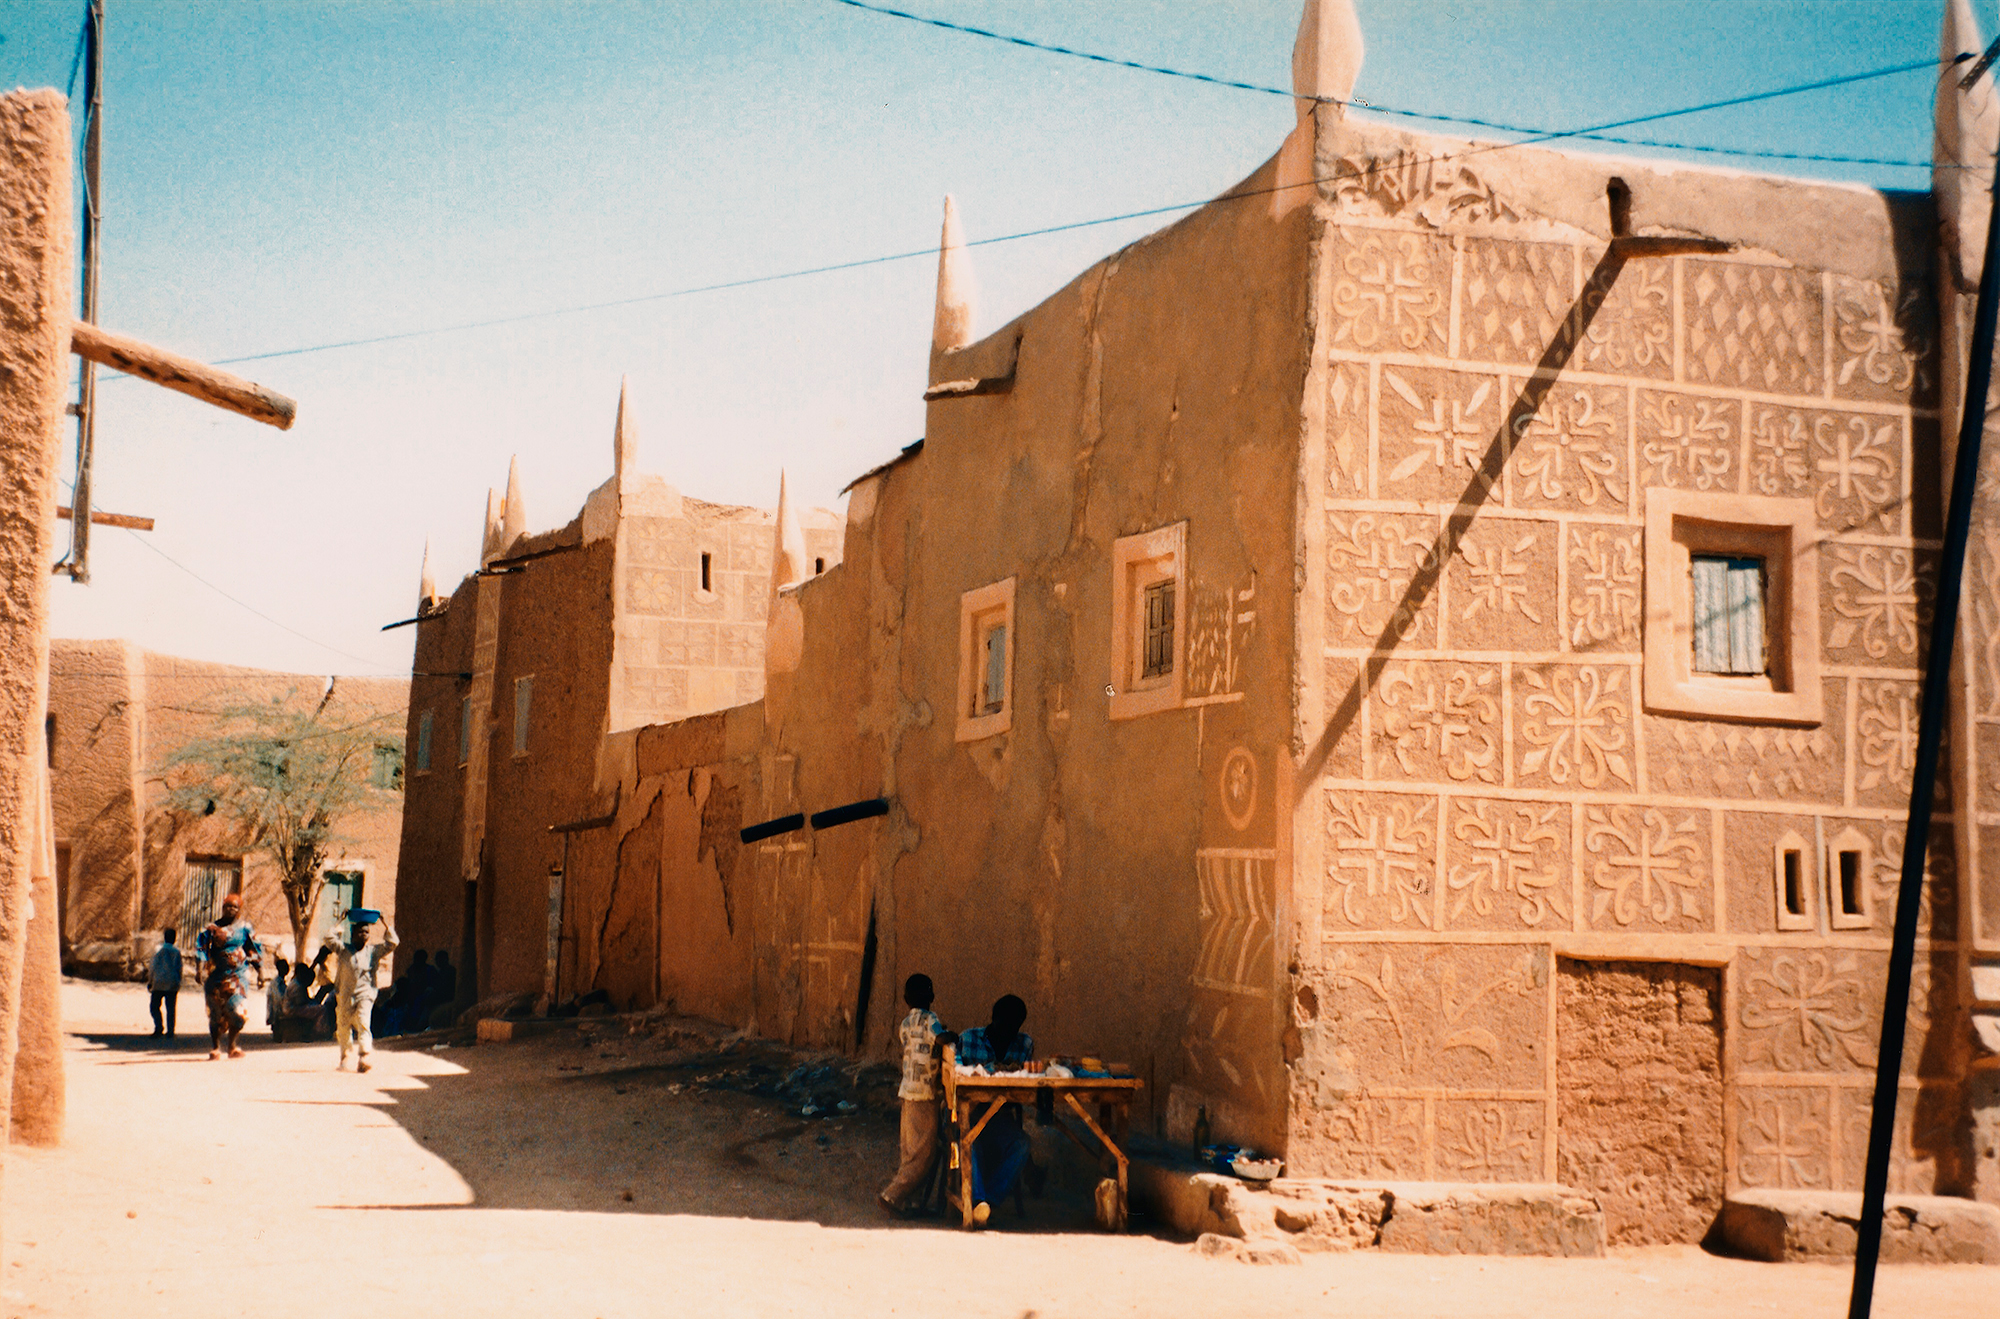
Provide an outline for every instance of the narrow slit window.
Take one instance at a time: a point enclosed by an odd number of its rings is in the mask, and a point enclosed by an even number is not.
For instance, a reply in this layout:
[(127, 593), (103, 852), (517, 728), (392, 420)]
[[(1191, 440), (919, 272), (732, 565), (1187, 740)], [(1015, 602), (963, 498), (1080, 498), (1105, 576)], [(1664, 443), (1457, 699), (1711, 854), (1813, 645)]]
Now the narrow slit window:
[(1171, 675), (1174, 664), (1175, 602), (1173, 579), (1168, 579), (1147, 586), (1144, 591), (1144, 641), (1141, 677), (1147, 679)]
[(816, 557), (814, 561), (814, 572), (816, 576), (825, 572), (825, 559), (822, 557)]
[(434, 719), (433, 711), (423, 711), (420, 715), (417, 734), (416, 759), (416, 769), (420, 772), (428, 771), (431, 767), (431, 753)]
[(514, 685), (515, 709), (513, 749), (515, 755), (523, 755), (527, 752), (533, 684), (533, 675), (517, 678)]
[(1797, 849), (1787, 849), (1782, 854), (1782, 887), (1784, 906), (1787, 915), (1794, 918), (1803, 918), (1806, 914), (1803, 874), (1803, 853)]
[(984, 635), (983, 672), (979, 708), (972, 713), (976, 715), (988, 715), (1000, 712), (1005, 703), (1006, 683), (1006, 625), (998, 624), (986, 630)]
[(45, 748), (48, 767), (53, 768), (56, 764), (56, 749), (57, 717), (55, 713), (50, 713), (45, 716)]
[(1765, 615), (1766, 576), (1764, 560), (1757, 558), (1699, 555), (1691, 557), (1693, 669), (1698, 673), (1759, 677), (1767, 672), (1766, 620)]
[(469, 763), (472, 743), (472, 730), (473, 704), (469, 695), (461, 699), (461, 713), (459, 733), (458, 764), (462, 767)]
[(1862, 855), (1858, 850), (1842, 849), (1837, 854), (1839, 901), (1842, 914), (1849, 917), (1861, 917), (1867, 915), (1861, 889), (1863, 868)]
[(712, 556), (708, 551), (700, 554), (700, 590), (709, 591), (713, 589), (711, 572)]

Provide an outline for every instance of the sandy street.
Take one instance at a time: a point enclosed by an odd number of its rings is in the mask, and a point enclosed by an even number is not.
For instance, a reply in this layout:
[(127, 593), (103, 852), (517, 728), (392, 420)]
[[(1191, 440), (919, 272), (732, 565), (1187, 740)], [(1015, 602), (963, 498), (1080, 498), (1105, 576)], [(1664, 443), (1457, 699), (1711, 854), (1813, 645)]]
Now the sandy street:
[[(259, 1036), (241, 1062), (206, 1062), (196, 996), (183, 996), (180, 1047), (152, 1049), (139, 988), (72, 983), (65, 988), (71, 1034), (69, 1142), (58, 1151), (11, 1150), (5, 1180), (4, 1301), (7, 1315), (127, 1318), (333, 1307), (358, 1314), (419, 1306), (429, 1313), (526, 1316), (829, 1315), (1097, 1316), (1364, 1314), (1463, 1316), (1842, 1315), (1847, 1272), (1843, 1268), (1746, 1264), (1679, 1248), (1626, 1253), (1602, 1261), (1309, 1254), (1298, 1268), (1203, 1260), (1188, 1244), (1146, 1235), (1110, 1237), (1074, 1225), (1076, 1206), (1044, 1200), (1022, 1226), (1009, 1206), (982, 1236), (880, 1218), (871, 1201), (891, 1158), (893, 1127), (880, 1112), (805, 1122), (774, 1100), (677, 1082), (671, 1054), (653, 1041), (561, 1036), (511, 1045), (379, 1051), (373, 1074), (335, 1073), (331, 1045), (272, 1046)], [(2000, 1268), (1886, 1266), (1878, 1314), (1995, 1314)]]

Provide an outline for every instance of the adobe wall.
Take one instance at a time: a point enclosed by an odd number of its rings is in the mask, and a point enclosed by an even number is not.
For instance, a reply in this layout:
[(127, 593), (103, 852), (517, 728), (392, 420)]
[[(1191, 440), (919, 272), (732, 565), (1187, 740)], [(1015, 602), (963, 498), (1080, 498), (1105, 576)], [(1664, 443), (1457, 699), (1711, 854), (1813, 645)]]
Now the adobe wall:
[[(470, 690), (473, 654), (476, 578), (465, 578), (443, 609), (430, 613), (416, 628), (405, 739), (405, 786), (395, 897), (399, 936), (416, 948), (449, 948), (460, 971), (459, 992), (468, 1002), (477, 987), (465, 969), (472, 942), (467, 928), (466, 877), (461, 871), (460, 845), (465, 805), (459, 751), (464, 701)], [(417, 752), (424, 715), (432, 718), (429, 768), (420, 767)]]
[(143, 871), (138, 785), (143, 776), (142, 720), (145, 703), (143, 653), (129, 642), (57, 640), (51, 643), (50, 711), (55, 736), (51, 752), (54, 828), (66, 865), (59, 874), (62, 948), (72, 964), (121, 969), (131, 961), (133, 931), (143, 926), (136, 902)]
[[(1138, 1122), (1186, 1126), (1206, 1106), (1219, 1136), (1270, 1146), (1284, 1136), (1279, 994), (1288, 835), (1278, 827), (1290, 703), (1291, 520), (1306, 351), (1306, 212), (1277, 215), (1262, 201), (1215, 204), (1097, 266), (1024, 317), (936, 366), (936, 378), (1012, 377), (1005, 391), (933, 402), (922, 451), (854, 487), (843, 563), (795, 590), (805, 641), (795, 671), (773, 666), (755, 747), (749, 711), (728, 712), (728, 753), (666, 789), (664, 884), (714, 926), (725, 894), (737, 948), (748, 916), (749, 1001), (724, 1002), (743, 957), (676, 980), (676, 958), (661, 959), (670, 987), (780, 1037), (889, 1056), (903, 977), (921, 970), (936, 980), (939, 1010), (954, 1028), (983, 1023), (995, 997), (1019, 992), (1042, 1052), (1087, 1052), (1134, 1064), (1147, 1081)], [(1186, 521), (1180, 704), (1128, 720), (1110, 718), (1113, 541)], [(961, 594), (1010, 577), (1016, 581), (1009, 730), (957, 741)], [(724, 804), (746, 824), (886, 796), (889, 815), (730, 847), (708, 813)], [(1253, 192), (1271, 182), (1270, 166), (1242, 185)]]
[[(1314, 369), (1300, 619), (1298, 922), (1291, 1162), (1300, 1173), (1487, 1181), (1566, 1180), (1609, 1197), (1612, 1212), (1684, 1241), (1707, 1224), (1689, 1198), (1739, 1186), (1858, 1187), (1917, 717), (1918, 653), (1941, 519), (1928, 198), (1515, 149), (1460, 161), (1465, 145), (1353, 125), (1320, 138)], [(1686, 497), (1697, 518), (1744, 518), (1770, 498), (1801, 519), (1798, 600), (1772, 627), (1811, 626), (1792, 661), (1817, 663), (1800, 688), (1821, 698), (1810, 718), (1729, 717), (1672, 707), (1647, 664), (1684, 583), (1651, 568), (1648, 511)], [(1892, 1186), (1926, 1193), (1962, 1185), (1965, 1014), (1950, 825), (1935, 829)], [(1679, 1208), (1623, 1205), (1633, 1186), (1666, 1184), (1600, 1137), (1616, 1125), (1602, 1048), (1677, 1096), (1699, 1093), (1719, 1065), (1717, 1104), (1690, 1111), (1721, 1160)], [(1634, 233), (1729, 239), (1736, 251), (1608, 259), (1610, 176), (1630, 184)], [(1718, 976), (1714, 1011), (1651, 991), (1590, 978), (1588, 962), (1654, 966), (1688, 986)], [(1862, 915), (1843, 919), (1829, 855), (1850, 829), (1867, 857)], [(1807, 911), (1780, 921), (1776, 848), (1790, 834), (1806, 867)], [(1602, 994), (1626, 1002), (1644, 1048), (1589, 1023)]]
[(61, 1120), (38, 1105), (60, 1104), (59, 1058), (35, 1050), (59, 1029), (51, 963), (27, 955), (58, 917), (46, 896), (48, 868), (46, 756), (41, 735), (48, 691), (48, 566), (54, 559), (55, 485), (68, 363), (71, 283), (70, 123), (58, 92), (17, 90), (0, 97), (0, 469), (0, 742), (0, 1111), (0, 1130), (10, 1130), (16, 1118), (31, 1129)]

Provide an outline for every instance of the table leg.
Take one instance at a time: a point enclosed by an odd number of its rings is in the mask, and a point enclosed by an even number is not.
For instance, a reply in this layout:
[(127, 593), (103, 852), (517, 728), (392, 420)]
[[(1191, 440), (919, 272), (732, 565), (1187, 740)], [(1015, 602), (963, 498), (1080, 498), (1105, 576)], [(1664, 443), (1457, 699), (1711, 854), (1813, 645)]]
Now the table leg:
[(973, 1226), (971, 1176), (972, 1141), (970, 1137), (972, 1104), (962, 1104), (958, 1123), (959, 1141), (959, 1196), (962, 1219), (961, 1227), (968, 1230)]

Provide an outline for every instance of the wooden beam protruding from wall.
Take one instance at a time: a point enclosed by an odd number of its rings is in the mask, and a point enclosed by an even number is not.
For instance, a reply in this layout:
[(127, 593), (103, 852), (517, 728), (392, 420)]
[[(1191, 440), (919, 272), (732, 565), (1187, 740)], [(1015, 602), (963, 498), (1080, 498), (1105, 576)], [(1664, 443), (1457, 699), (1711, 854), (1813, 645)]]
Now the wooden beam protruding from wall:
[(296, 417), (296, 401), (233, 374), (125, 336), (106, 331), (85, 321), (72, 323), (71, 348), (73, 353), (90, 361), (136, 376), (281, 430), (290, 429)]
[[(154, 530), (155, 520), (151, 518), (100, 512), (93, 510), (90, 515), (90, 520), (93, 525), (103, 525), (147, 531)], [(57, 518), (63, 520), (73, 519), (74, 509), (64, 506), (57, 506)]]

